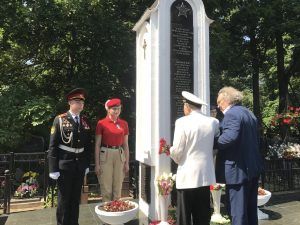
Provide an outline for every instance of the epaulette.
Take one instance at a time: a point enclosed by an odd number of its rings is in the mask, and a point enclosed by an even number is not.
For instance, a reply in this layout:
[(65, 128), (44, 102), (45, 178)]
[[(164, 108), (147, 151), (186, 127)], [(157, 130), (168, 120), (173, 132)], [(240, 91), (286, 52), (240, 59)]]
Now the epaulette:
[(67, 115), (67, 113), (64, 113), (57, 116), (61, 118), (62, 117), (68, 116)]
[(82, 115), (81, 118), (85, 121), (89, 120), (88, 119), (85, 115)]

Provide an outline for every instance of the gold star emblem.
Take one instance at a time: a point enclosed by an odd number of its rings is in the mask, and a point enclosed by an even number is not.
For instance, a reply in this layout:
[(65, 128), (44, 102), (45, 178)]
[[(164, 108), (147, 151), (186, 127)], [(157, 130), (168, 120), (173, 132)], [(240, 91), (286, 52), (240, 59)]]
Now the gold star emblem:
[(185, 16), (187, 19), (187, 15), (188, 11), (189, 11), (191, 10), (187, 8), (183, 2), (182, 3), (181, 5), (177, 5), (176, 8), (177, 8), (179, 12), (178, 13), (178, 17), (181, 16)]

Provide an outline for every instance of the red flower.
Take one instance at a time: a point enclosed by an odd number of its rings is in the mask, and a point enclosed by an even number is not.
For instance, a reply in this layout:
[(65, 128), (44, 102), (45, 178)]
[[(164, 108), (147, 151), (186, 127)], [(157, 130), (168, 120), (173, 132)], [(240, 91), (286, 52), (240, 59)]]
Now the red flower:
[(126, 211), (131, 209), (134, 208), (134, 205), (129, 202), (120, 200), (113, 200), (113, 201), (105, 203), (103, 206), (99, 206), (99, 209), (102, 210), (109, 212), (117, 212)]
[(214, 190), (214, 186), (212, 185), (210, 185), (210, 190)]
[(163, 138), (160, 139), (159, 154), (163, 154), (164, 152), (168, 157), (170, 154), (170, 146), (167, 144), (165, 139)]
[(290, 117), (285, 118), (283, 120), (283, 124), (291, 124), (292, 120)]
[(160, 223), (162, 221), (156, 220), (154, 221), (150, 221), (152, 222), (148, 225), (156, 225)]
[(166, 140), (163, 138), (161, 138), (160, 141), (160, 145), (162, 146), (166, 145)]

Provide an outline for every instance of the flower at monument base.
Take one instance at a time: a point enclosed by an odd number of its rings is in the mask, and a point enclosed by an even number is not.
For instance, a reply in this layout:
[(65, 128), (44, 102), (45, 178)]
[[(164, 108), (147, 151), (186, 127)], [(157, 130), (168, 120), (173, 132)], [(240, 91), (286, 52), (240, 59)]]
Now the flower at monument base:
[(167, 144), (165, 139), (163, 138), (160, 139), (159, 154), (163, 154), (164, 152), (168, 157), (170, 154), (170, 145)]
[(159, 195), (166, 196), (170, 194), (173, 189), (174, 184), (176, 179), (176, 174), (173, 175), (172, 173), (168, 174), (164, 173), (162, 175), (157, 178), (158, 189), (159, 191)]
[(210, 185), (210, 190), (220, 190), (225, 187), (225, 184), (220, 184), (218, 183), (214, 185)]
[[(176, 225), (176, 221), (172, 218), (169, 216), (167, 222), (171, 225)], [(151, 221), (149, 225), (157, 225), (162, 221), (158, 220), (153, 220), (155, 221)]]

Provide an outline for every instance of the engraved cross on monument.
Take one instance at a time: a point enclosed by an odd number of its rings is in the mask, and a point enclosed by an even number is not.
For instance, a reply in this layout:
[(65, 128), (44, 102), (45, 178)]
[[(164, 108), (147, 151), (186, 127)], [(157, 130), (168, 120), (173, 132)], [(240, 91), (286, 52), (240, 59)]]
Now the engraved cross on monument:
[(202, 107), (202, 111), (207, 115), (209, 111), (209, 100), (210, 95), (209, 90), (209, 26), (212, 21), (206, 15), (202, 0), (157, 0), (145, 12), (136, 24), (133, 29), (136, 33), (136, 150), (136, 159), (140, 162), (139, 171), (139, 188), (140, 224), (148, 225), (150, 220), (160, 220), (160, 215), (158, 195), (158, 189), (156, 183), (156, 178), (164, 172), (170, 173), (171, 169), (171, 160), (167, 155), (158, 155), (160, 138), (165, 138), (171, 145), (173, 136), (174, 124), (175, 120), (183, 115), (183, 107), (181, 95), (181, 91), (189, 91), (194, 93), (207, 102), (208, 106)]

